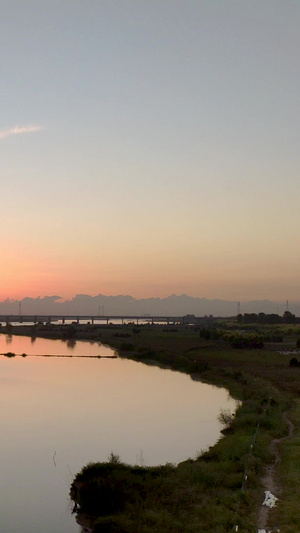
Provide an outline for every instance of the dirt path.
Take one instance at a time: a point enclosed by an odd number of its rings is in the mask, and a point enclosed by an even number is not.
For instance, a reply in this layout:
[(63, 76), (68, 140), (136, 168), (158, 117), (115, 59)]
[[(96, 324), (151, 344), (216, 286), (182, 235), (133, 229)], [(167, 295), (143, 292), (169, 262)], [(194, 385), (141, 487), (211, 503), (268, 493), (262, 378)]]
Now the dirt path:
[[(284, 420), (288, 427), (288, 435), (279, 439), (272, 439), (270, 446), (270, 450), (274, 458), (274, 462), (266, 469), (265, 475), (262, 479), (262, 484), (265, 491), (269, 491), (277, 497), (279, 498), (283, 488), (279, 486), (275, 479), (275, 471), (276, 467), (280, 460), (280, 454), (278, 449), (278, 445), (284, 441), (292, 436), (295, 428), (294, 424), (290, 421), (285, 413), (283, 413)], [(268, 506), (261, 505), (258, 515), (257, 525), (259, 529), (266, 529), (270, 510)]]

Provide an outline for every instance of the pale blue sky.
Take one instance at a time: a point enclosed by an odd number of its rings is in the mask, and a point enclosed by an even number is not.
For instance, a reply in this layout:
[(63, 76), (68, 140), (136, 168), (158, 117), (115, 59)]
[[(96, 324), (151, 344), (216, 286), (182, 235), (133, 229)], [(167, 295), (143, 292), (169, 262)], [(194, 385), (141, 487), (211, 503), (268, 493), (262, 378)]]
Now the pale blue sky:
[[(112, 294), (129, 293), (137, 297), (187, 292), (191, 295), (232, 299), (268, 298), (299, 299), (299, 146), (300, 80), (298, 54), (300, 47), (300, 5), (298, 1), (256, 0), (247, 1), (195, 0), (12, 0), (0, 3), (1, 97), (0, 140), (2, 189), (1, 213), (5, 259), (0, 271), (4, 286), (0, 295), (15, 297), (56, 293), (67, 296), (80, 292)], [(26, 128), (23, 132), (11, 133), (16, 126)]]

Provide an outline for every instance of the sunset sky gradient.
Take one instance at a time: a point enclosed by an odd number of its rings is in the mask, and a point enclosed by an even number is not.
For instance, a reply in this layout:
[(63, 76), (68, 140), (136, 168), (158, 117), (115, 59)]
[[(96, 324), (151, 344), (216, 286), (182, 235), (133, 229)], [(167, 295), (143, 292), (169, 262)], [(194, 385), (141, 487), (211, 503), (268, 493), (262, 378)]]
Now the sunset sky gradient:
[(300, 262), (299, 231), (300, 227), (300, 73), (299, 64), (300, 36), (300, 3), (294, 0), (226, 0), (11, 0), (0, 5), (1, 87), (0, 149), (1, 153), (1, 215), (2, 243), (0, 299), (56, 294), (67, 298), (77, 293), (130, 294), (136, 298), (186, 293), (192, 296), (238, 300), (250, 299), (299, 300)]

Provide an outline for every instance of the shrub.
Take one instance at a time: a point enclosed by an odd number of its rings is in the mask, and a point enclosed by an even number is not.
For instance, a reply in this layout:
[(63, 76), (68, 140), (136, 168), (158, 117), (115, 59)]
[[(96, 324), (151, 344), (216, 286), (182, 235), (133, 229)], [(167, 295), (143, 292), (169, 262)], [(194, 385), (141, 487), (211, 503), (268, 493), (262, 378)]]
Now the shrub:
[(128, 527), (125, 521), (125, 524), (122, 516), (118, 517), (119, 516), (108, 516), (106, 517), (102, 517), (97, 519), (93, 527), (93, 533), (127, 533), (131, 531)]
[(66, 329), (64, 329), (62, 337), (64, 339), (68, 339), (75, 338), (77, 334), (77, 330), (75, 326), (74, 325), (70, 325), (69, 327), (68, 325)]
[(221, 409), (220, 413), (218, 417), (218, 421), (223, 425), (225, 429), (229, 429), (232, 426), (235, 416), (234, 414), (229, 411), (231, 410), (225, 409)]
[(123, 342), (120, 347), (121, 350), (124, 351), (133, 351), (134, 349), (134, 344), (126, 342)]
[(254, 335), (238, 335), (234, 336), (231, 340), (231, 344), (233, 348), (240, 349), (248, 348), (249, 349), (258, 349), (263, 348), (264, 345), (262, 336), (253, 334)]
[(272, 342), (281, 343), (283, 342), (283, 338), (282, 335), (274, 333), (268, 333), (264, 335), (264, 341), (267, 342)]
[(201, 328), (199, 334), (201, 339), (202, 338), (206, 340), (209, 340), (211, 338), (211, 334), (209, 329), (207, 328)]

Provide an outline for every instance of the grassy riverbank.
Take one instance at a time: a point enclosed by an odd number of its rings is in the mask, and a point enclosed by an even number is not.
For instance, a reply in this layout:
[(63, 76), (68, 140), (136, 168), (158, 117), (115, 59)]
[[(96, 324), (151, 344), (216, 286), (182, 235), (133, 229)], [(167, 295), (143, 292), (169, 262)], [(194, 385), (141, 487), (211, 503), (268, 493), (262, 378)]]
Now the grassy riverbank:
[[(139, 469), (120, 464), (116, 461), (85, 468), (75, 479), (76, 491), (73, 495), (80, 507), (79, 521), (89, 514), (95, 531), (115, 531), (127, 533), (174, 532), (203, 532), (226, 533), (239, 526), (238, 531), (257, 532), (257, 512), (264, 498), (261, 480), (266, 468), (276, 460), (269, 447), (271, 442), (288, 434), (288, 428), (283, 413), (293, 421), (296, 429), (292, 437), (278, 443), (281, 460), (275, 470), (279, 499), (277, 508), (269, 514), (269, 523), (288, 533), (300, 531), (298, 508), (300, 458), (298, 450), (300, 439), (299, 425), (300, 419), (300, 367), (290, 366), (291, 354), (279, 354), (284, 348), (293, 349), (300, 334), (300, 326), (282, 326), (279, 331), (283, 339), (282, 343), (266, 342), (261, 349), (233, 348), (233, 335), (245, 335), (234, 321), (214, 323), (209, 335), (195, 327), (127, 326), (17, 326), (10, 329), (10, 333), (55, 338), (89, 339), (107, 344), (117, 349), (121, 355), (149, 364), (157, 364), (188, 373), (193, 378), (227, 387), (233, 396), (243, 401), (234, 418), (223, 412), (224, 436), (218, 443), (195, 460), (188, 460), (175, 467), (169, 466), (158, 469)], [(103, 494), (108, 486), (115, 486), (116, 507), (109, 510), (109, 514), (90, 504), (96, 501), (92, 494)], [(256, 327), (256, 334), (270, 338), (270, 332), (278, 333), (278, 326)], [(104, 482), (103, 471), (110, 471), (110, 481)]]

